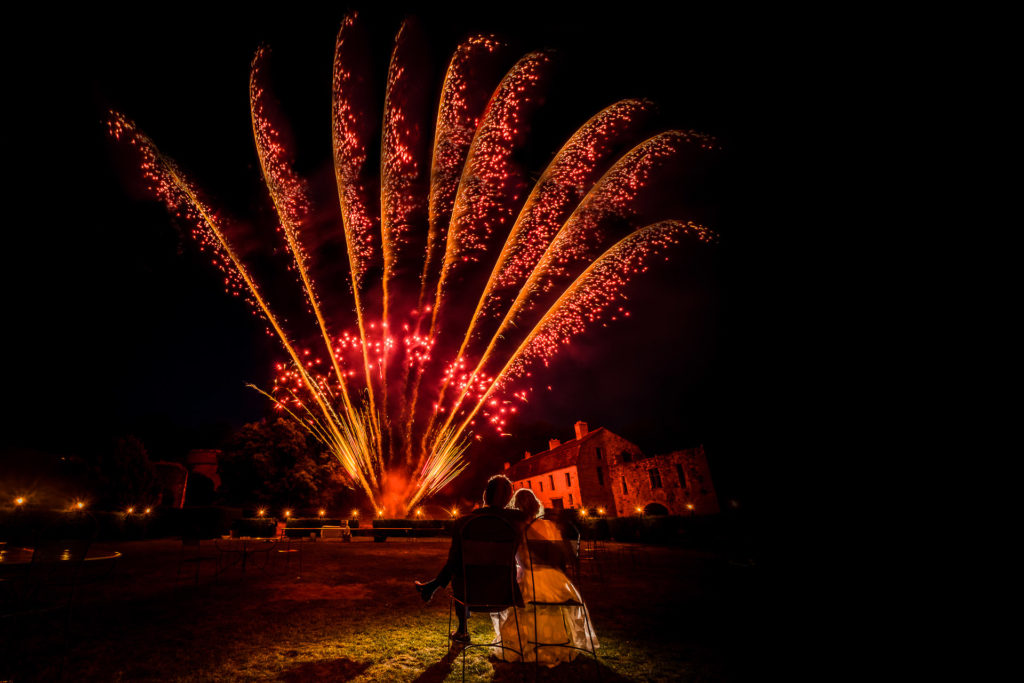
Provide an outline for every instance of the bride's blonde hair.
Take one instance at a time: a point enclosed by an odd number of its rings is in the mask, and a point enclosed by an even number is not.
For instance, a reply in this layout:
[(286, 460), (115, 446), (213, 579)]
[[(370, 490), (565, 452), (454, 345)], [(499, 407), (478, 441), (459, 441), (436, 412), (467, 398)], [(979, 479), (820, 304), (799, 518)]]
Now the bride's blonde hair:
[(535, 519), (541, 517), (544, 509), (535, 493), (530, 489), (519, 489), (515, 494), (513, 498), (512, 503), (516, 508), (524, 512), (528, 519)]

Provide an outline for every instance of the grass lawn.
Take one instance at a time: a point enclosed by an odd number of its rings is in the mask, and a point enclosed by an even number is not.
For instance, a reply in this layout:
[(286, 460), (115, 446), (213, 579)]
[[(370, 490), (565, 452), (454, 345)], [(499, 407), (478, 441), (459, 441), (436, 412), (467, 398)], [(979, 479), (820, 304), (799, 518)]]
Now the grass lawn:
[[(81, 589), (67, 629), (58, 617), (3, 624), (4, 653), (0, 661), (0, 680), (207, 681), (262, 680), (305, 681), (461, 681), (462, 659), (447, 657), (448, 599), (441, 591), (426, 607), (412, 587), (413, 579), (431, 577), (446, 558), (448, 540), (318, 542), (305, 545), (301, 577), (295, 561), (286, 569), (282, 557), (275, 557), (269, 569), (250, 566), (243, 576), (237, 566), (214, 578), (212, 563), (203, 566), (198, 586), (191, 566), (177, 579), (180, 541), (158, 540), (94, 545), (94, 549), (114, 549), (123, 554), (110, 577)], [(632, 555), (617, 544), (607, 544), (600, 577), (590, 571), (579, 582), (600, 642), (600, 671), (588, 657), (541, 673), (541, 680), (562, 681), (592, 680), (615, 681), (731, 681), (764, 677), (757, 658), (755, 570), (730, 563), (710, 552), (636, 545)], [(481, 648), (466, 656), (466, 678), (475, 681), (523, 681), (524, 666), (492, 661)], [(470, 618), (474, 641), (494, 635), (486, 613)]]

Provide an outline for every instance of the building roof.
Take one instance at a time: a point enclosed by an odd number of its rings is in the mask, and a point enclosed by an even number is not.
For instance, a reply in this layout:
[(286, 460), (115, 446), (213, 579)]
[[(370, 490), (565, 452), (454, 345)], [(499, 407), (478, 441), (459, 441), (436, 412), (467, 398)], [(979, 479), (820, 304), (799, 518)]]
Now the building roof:
[(599, 432), (606, 431), (602, 426), (578, 438), (567, 441), (554, 448), (522, 460), (512, 465), (505, 473), (512, 481), (518, 481), (535, 477), (544, 473), (573, 466), (577, 463), (579, 457), (582, 444)]

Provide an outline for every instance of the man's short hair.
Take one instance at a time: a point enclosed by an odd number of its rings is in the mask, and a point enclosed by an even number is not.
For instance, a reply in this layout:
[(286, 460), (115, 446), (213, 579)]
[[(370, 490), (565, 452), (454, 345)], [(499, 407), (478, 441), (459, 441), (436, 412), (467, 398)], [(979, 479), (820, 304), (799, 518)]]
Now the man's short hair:
[(513, 490), (511, 481), (505, 476), (500, 474), (491, 477), (486, 484), (483, 496), (484, 505), (495, 507), (505, 507), (511, 499)]

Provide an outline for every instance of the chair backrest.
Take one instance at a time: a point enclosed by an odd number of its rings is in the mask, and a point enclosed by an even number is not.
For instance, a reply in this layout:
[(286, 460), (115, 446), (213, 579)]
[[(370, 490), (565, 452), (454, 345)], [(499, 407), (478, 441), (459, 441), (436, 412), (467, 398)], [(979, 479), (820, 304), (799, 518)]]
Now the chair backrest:
[(581, 543), (581, 532), (575, 525), (566, 519), (563, 519), (558, 522), (559, 529), (563, 537), (568, 543), (574, 555), (578, 557)]
[(551, 567), (565, 571), (569, 562), (564, 541), (557, 541), (533, 539), (527, 538), (527, 546), (531, 564), (535, 567)]
[[(532, 566), (542, 566), (555, 568), (564, 571), (576, 561), (576, 551), (573, 544), (562, 535), (561, 539), (553, 539), (538, 532), (531, 523), (524, 532), (529, 559)], [(559, 528), (560, 535), (565, 533)]]
[(33, 564), (43, 562), (72, 562), (76, 563), (84, 561), (89, 548), (91, 544), (91, 540), (73, 539), (64, 539), (60, 540), (48, 540), (36, 542), (31, 561)]
[(521, 602), (516, 580), (515, 555), (519, 540), (519, 532), (511, 523), (499, 516), (483, 514), (470, 519), (460, 530), (460, 539), (462, 554), (462, 574), (461, 579), (464, 583), (464, 600), (471, 609), (475, 608), (479, 611), (498, 611)]

